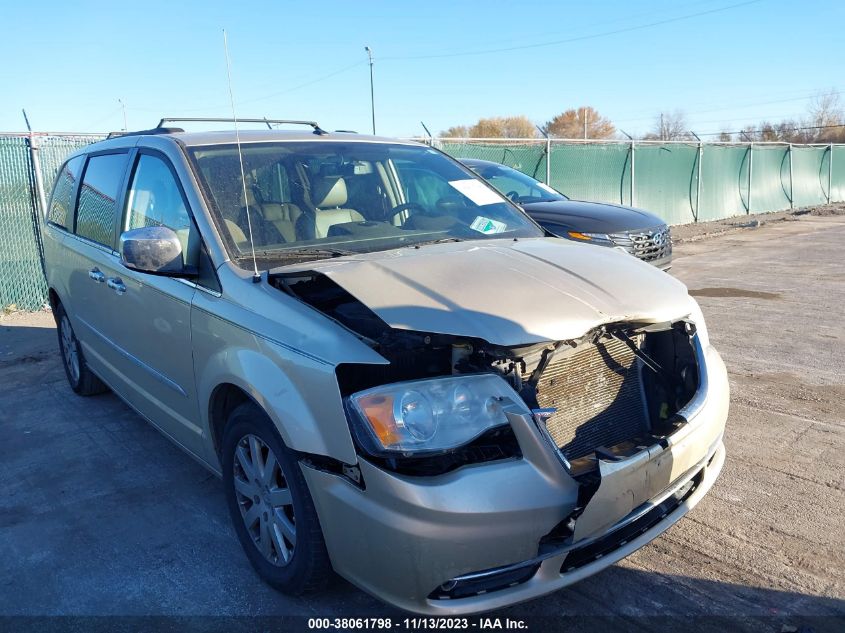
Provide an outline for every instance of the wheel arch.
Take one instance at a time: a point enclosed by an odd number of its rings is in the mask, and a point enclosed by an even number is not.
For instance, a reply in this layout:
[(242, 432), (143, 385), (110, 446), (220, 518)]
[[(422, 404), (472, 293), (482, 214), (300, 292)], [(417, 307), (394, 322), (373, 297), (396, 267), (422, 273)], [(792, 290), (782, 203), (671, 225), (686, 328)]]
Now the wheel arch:
[(245, 402), (251, 402), (260, 408), (264, 410), (246, 390), (231, 382), (225, 382), (216, 386), (212, 392), (208, 407), (209, 423), (209, 428), (215, 454), (220, 458), (221, 454), (223, 433), (230, 415), (236, 408)]
[(281, 356), (275, 347), (258, 340), (258, 346), (225, 345), (210, 354), (200, 354), (198, 364), (195, 356), (197, 392), (202, 408), (203, 425), (209, 436), (208, 448), (210, 457), (219, 457), (222, 434), (229, 413), (240, 403), (250, 399), (270, 418), (285, 445), (298, 452), (327, 456), (350, 463), (357, 461), (333, 366)]
[(48, 289), (48, 302), (52, 310), (55, 311), (56, 307), (61, 303), (61, 301), (56, 290), (52, 287)]

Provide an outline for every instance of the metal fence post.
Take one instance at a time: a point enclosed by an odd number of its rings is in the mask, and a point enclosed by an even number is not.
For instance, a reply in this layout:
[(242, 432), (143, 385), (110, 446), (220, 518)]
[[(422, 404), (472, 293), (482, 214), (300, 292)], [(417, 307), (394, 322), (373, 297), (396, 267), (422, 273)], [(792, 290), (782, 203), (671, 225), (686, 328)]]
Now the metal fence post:
[(700, 204), (701, 188), (702, 170), (703, 148), (702, 143), (699, 139), (698, 148), (698, 167), (697, 180), (696, 203), (696, 214), (694, 220), (698, 223), (700, 216)]
[(829, 171), (828, 175), (829, 177), (827, 203), (831, 205), (832, 197), (832, 174), (833, 152), (834, 146), (832, 142), (829, 147)]
[(550, 136), (544, 129), (539, 126), (535, 125), (536, 129), (545, 137), (546, 141), (546, 145), (545, 150), (546, 154), (546, 167), (545, 184), (550, 186), (550, 171), (551, 149), (551, 145)]
[(40, 160), (38, 149), (38, 138), (30, 134), (27, 139), (30, 155), (31, 164), (33, 173), (33, 180), (35, 187), (36, 198), (39, 209), (38, 210), (42, 219), (46, 215), (46, 200), (41, 169)]
[(751, 213), (752, 192), (752, 188), (753, 164), (753, 142), (749, 142), (749, 157), (748, 180), (748, 197), (747, 214)]
[(794, 181), (793, 158), (793, 147), (791, 142), (788, 148), (789, 161), (790, 177), (790, 209), (794, 209)]
[(631, 143), (631, 150), (630, 173), (630, 203), (632, 207), (635, 206), (635, 142), (632, 138)]
[(27, 138), (27, 144), (29, 148), (30, 157), (31, 175), (35, 190), (34, 211), (32, 219), (34, 236), (41, 269), (45, 280), (46, 280), (46, 273), (43, 244), (41, 237), (41, 228), (46, 217), (47, 209), (46, 199), (44, 190), (38, 143), (38, 139), (30, 132)]
[(691, 131), (690, 132), (698, 141), (698, 150), (697, 173), (696, 200), (696, 204), (694, 216), (694, 222), (698, 222), (700, 214), (701, 177), (702, 173), (702, 158), (703, 154), (701, 137)]

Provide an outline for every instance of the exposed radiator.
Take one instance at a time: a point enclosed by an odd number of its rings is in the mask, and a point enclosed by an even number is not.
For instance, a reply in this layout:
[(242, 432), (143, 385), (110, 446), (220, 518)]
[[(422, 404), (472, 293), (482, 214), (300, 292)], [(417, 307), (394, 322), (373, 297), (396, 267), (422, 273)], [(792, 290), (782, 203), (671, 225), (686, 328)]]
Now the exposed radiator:
[(543, 408), (555, 407), (558, 411), (547, 420), (547, 428), (553, 440), (569, 460), (587, 455), (600, 446), (611, 446), (643, 434), (648, 428), (636, 354), (624, 343), (616, 339), (603, 339), (596, 344), (587, 344), (553, 359), (541, 375), (537, 387), (537, 402)]

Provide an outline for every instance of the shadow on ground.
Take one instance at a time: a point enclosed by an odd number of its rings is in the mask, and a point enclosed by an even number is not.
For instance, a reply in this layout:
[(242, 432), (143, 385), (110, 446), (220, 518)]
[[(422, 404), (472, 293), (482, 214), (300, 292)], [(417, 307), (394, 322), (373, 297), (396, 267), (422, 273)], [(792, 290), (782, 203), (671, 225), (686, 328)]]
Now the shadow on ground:
[[(58, 358), (54, 328), (45, 327), (0, 327), (0, 480), (5, 484), (0, 506), (0, 615), (168, 615), (191, 616), (379, 616), (406, 617), (339, 579), (323, 594), (300, 598), (283, 596), (260, 582), (247, 563), (231, 529), (219, 481), (180, 451), (111, 394), (81, 399), (69, 390)], [(795, 590), (785, 569), (781, 588), (726, 582), (731, 570), (703, 561), (701, 568), (709, 579), (637, 569), (636, 556), (602, 573), (552, 595), (490, 615), (515, 618), (610, 617), (606, 624), (643, 622), (650, 629), (692, 618), (699, 628), (790, 631), (799, 626), (819, 631), (843, 624), (827, 617), (845, 615), (845, 600)], [(596, 627), (596, 621), (587, 619), (583, 630)]]

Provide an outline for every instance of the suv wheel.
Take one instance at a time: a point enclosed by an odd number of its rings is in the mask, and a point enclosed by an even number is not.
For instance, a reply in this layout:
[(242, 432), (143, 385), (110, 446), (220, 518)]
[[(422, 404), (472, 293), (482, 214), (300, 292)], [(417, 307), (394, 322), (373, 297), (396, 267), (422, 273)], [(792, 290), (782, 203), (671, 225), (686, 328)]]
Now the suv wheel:
[(268, 416), (251, 401), (237, 407), (229, 417), (222, 444), (223, 481), (231, 518), (242, 546), (252, 565), (264, 581), (284, 593), (295, 595), (323, 588), (331, 574), (331, 567), (316, 512), (295, 454), (283, 444)]
[(73, 391), (79, 395), (86, 396), (102, 393), (107, 390), (106, 386), (89, 368), (84, 358), (80, 344), (74, 333), (69, 319), (62, 305), (58, 304), (55, 314), (60, 351), (67, 379)]

